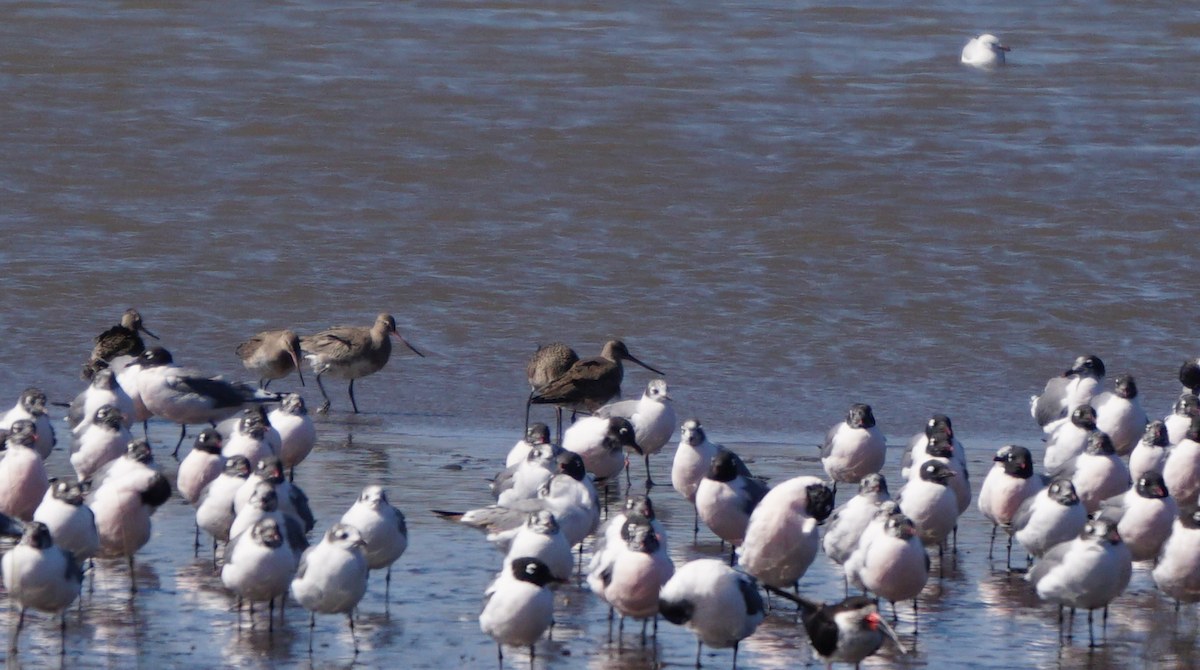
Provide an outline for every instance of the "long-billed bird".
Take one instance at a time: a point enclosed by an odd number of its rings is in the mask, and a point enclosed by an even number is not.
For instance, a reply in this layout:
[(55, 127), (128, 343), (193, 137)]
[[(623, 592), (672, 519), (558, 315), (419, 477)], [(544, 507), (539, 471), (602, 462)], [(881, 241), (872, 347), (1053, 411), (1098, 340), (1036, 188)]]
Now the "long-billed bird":
[(423, 359), (424, 354), (411, 345), (397, 332), (395, 320), (390, 314), (380, 313), (372, 327), (354, 326), (343, 326), (333, 327), (310, 336), (300, 337), (301, 348), (315, 373), (317, 382), (324, 400), (319, 412), (327, 412), (331, 405), (322, 382), (322, 376), (326, 374), (349, 381), (348, 392), (354, 413), (358, 413), (354, 392), (354, 380), (377, 373), (388, 363), (392, 348), (389, 336), (394, 337)]

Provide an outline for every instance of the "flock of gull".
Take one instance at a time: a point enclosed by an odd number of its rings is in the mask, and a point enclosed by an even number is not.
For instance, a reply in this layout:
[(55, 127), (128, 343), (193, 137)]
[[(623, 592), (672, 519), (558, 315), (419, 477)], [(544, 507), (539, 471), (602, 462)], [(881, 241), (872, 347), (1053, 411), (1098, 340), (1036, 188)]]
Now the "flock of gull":
[[(965, 453), (948, 416), (934, 415), (906, 446), (894, 498), (883, 474), (888, 446), (869, 405), (856, 403), (827, 434), (819, 458), (827, 478), (800, 476), (768, 485), (735, 452), (713, 443), (695, 419), (679, 424), (665, 380), (655, 377), (638, 400), (619, 400), (625, 361), (662, 373), (634, 357), (623, 342), (612, 340), (596, 358), (582, 359), (566, 344), (541, 346), (528, 363), (527, 430), (490, 486), (495, 504), (468, 511), (434, 511), (444, 518), (480, 529), (505, 555), (479, 615), (480, 629), (496, 642), (501, 664), (504, 646), (530, 649), (554, 626), (554, 587), (580, 576), (615, 616), (657, 626), (659, 616), (696, 634), (698, 668), (703, 645), (732, 649), (735, 668), (739, 642), (754, 633), (775, 598), (795, 604), (818, 660), (857, 665), (889, 640), (907, 652), (877, 603), (912, 601), (916, 628), (918, 599), (931, 574), (930, 550), (955, 550), (958, 519), (973, 503), (1007, 538), (1006, 567), (1025, 576), (1040, 598), (1064, 608), (1087, 610), (1092, 645), (1092, 615), (1125, 591), (1135, 561), (1153, 561), (1152, 580), (1176, 602), (1200, 602), (1200, 361), (1188, 361), (1179, 372), (1184, 391), (1165, 421), (1149, 421), (1131, 375), (1117, 375), (1108, 391), (1103, 361), (1083, 355), (1032, 399), (1031, 414), (1047, 435), (1040, 469), (1026, 447), (1003, 446), (975, 496)], [(129, 309), (119, 325), (101, 334), (83, 372), (90, 384), (68, 407), (73, 479), (49, 479), (43, 464), (57, 444), (43, 392), (29, 388), (0, 420), (4, 447), (0, 468), (0, 534), (20, 539), (0, 560), (0, 570), (16, 617), (9, 649), (15, 654), (26, 610), (62, 613), (80, 596), (85, 564), (94, 558), (125, 559), (132, 573), (135, 554), (150, 540), (153, 511), (177, 493), (196, 508), (196, 549), (202, 531), (212, 538), (214, 568), (239, 604), (268, 603), (268, 627), (273, 626), (275, 605), (290, 596), (311, 613), (309, 646), (316, 613), (347, 615), (350, 631), (371, 570), (389, 570), (407, 549), (406, 521), (379, 486), (369, 485), (315, 546), (307, 540), (316, 525), (305, 495), (289, 476), (312, 451), (318, 434), (300, 395), (272, 393), (266, 387), (309, 363), (328, 407), (322, 376), (345, 379), (354, 412), (353, 381), (381, 370), (390, 356), (396, 321), (382, 313), (371, 327), (338, 327), (305, 337), (288, 330), (259, 334), (236, 351), (260, 387), (226, 381), (177, 366), (164, 348), (144, 344), (141, 316)], [(642, 455), (651, 491), (650, 457), (665, 448), (678, 430), (670, 484), (695, 507), (694, 537), (702, 524), (731, 548), (728, 561), (705, 557), (675, 566), (649, 496), (634, 494), (628, 458)], [(203, 425), (172, 484), (157, 468), (150, 445), (130, 432), (153, 417), (182, 426)], [(821, 551), (843, 570), (846, 599), (836, 603), (815, 602), (800, 594), (800, 580)], [(557, 427), (528, 422), (530, 405), (553, 405)], [(1029, 567), (1012, 568), (1013, 541), (1028, 554)], [(856, 494), (835, 509), (837, 487), (857, 486)], [(619, 493), (623, 470), (627, 493), (610, 515), (610, 490)]]

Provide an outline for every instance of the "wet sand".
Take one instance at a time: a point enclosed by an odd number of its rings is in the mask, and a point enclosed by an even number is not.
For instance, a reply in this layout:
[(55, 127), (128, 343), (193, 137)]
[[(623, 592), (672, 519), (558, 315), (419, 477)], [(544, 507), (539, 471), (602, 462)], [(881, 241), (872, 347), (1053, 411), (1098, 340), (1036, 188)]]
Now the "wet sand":
[[(384, 575), (375, 572), (355, 620), (361, 653), (355, 658), (344, 616), (318, 616), (310, 655), (307, 612), (291, 601), (271, 632), (263, 609), (240, 617), (212, 567), (212, 545), (203, 537), (198, 557), (193, 556), (193, 513), (181, 499), (172, 500), (154, 515), (154, 537), (137, 558), (137, 595), (130, 599), (125, 564), (101, 560), (84, 590), (83, 605), (67, 615), (66, 656), (60, 661), (58, 623), (36, 613), (27, 620), (17, 657), (8, 659), (10, 667), (230, 667), (495, 668), (497, 648), (477, 627), (481, 597), (502, 558), (476, 531), (436, 518), (429, 509), (463, 510), (491, 502), (487, 486), (516, 437), (505, 433), (422, 431), (415, 417), (392, 414), (349, 415), (335, 412), (319, 422), (320, 443), (296, 474), (319, 518), (313, 541), (351, 505), (364, 483), (381, 483), (409, 521), (410, 546), (394, 568), (390, 603), (384, 603)], [(893, 646), (866, 662), (864, 667), (941, 668), (1086, 667), (1100, 669), (1195, 668), (1197, 616), (1194, 606), (1179, 613), (1155, 592), (1147, 570), (1138, 568), (1129, 589), (1111, 608), (1105, 643), (1089, 650), (1085, 616), (1078, 615), (1072, 640), (1060, 644), (1055, 607), (1039, 603), (1021, 576), (1004, 573), (1002, 541), (998, 542), (997, 562), (986, 559), (990, 526), (973, 506), (961, 519), (957, 554), (948, 552), (942, 566), (934, 553), (933, 575), (919, 603), (920, 633), (915, 636), (911, 606), (900, 606), (898, 631), (911, 653), (902, 657)], [(585, 588), (573, 585), (558, 589), (553, 640), (538, 643), (535, 668), (596, 668), (628, 670), (693, 666), (696, 640), (686, 630), (660, 621), (657, 638), (642, 642), (639, 623), (629, 621), (620, 644), (607, 619), (607, 608)], [(671, 556), (678, 566), (689, 559), (722, 555), (716, 537), (704, 529), (693, 543), (691, 508), (668, 485), (673, 443), (651, 461), (658, 484), (650, 493), (666, 529)], [(771, 435), (720, 435), (710, 436), (748, 457), (753, 470), (777, 483), (791, 476), (819, 473), (815, 433), (790, 441)], [(792, 668), (816, 664), (792, 608), (780, 606), (740, 648), (739, 668)], [(842, 596), (841, 573), (821, 554), (800, 582), (803, 595), (832, 601)], [(976, 489), (1002, 440), (964, 437)], [(151, 434), (161, 466), (172, 473), (177, 465), (168, 454), (176, 432), (170, 424), (152, 423)], [(704, 667), (729, 668), (730, 651), (705, 649)], [(528, 668), (527, 652), (509, 648), (504, 667)], [(52, 474), (66, 474), (66, 454), (57, 450), (48, 463)], [(892, 449), (885, 474), (898, 481), (899, 449)], [(644, 490), (644, 468), (634, 463), (634, 490)], [(1014, 565), (1023, 565), (1024, 556), (1017, 550)]]

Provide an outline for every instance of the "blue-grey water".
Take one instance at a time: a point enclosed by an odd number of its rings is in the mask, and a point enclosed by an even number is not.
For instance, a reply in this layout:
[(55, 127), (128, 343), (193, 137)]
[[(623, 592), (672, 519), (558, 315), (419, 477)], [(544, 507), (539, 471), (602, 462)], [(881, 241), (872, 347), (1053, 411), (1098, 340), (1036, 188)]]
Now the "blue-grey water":
[[(713, 438), (740, 449), (774, 480), (817, 471), (815, 442), (855, 402), (870, 402), (892, 443), (902, 443), (935, 410), (952, 415), (981, 481), (991, 452), (1005, 442), (1039, 445), (1027, 398), (1080, 353), (1100, 354), (1112, 373), (1133, 372), (1152, 416), (1169, 411), (1179, 362), (1199, 353), (1194, 316), (1200, 176), (1200, 13), (1177, 3), (847, 3), (511, 2), (44, 2), (0, 3), (0, 393), (11, 400), (31, 384), (64, 401), (83, 388), (77, 374), (95, 336), (133, 305), (181, 363), (243, 379), (233, 348), (256, 331), (290, 326), (303, 333), (389, 311), (427, 359), (401, 355), (355, 388), (364, 416), (348, 421), (344, 385), (329, 383), (334, 405), (313, 463), (299, 472), (326, 527), (352, 500), (365, 476), (386, 483), (409, 516), (414, 542), (400, 564), (388, 617), (377, 582), (361, 612), (362, 667), (491, 667), (494, 650), (475, 624), (481, 593), (499, 560), (474, 534), (433, 519), (425, 510), (487, 503), (486, 483), (521, 430), (525, 360), (538, 342), (563, 341), (592, 356), (609, 337), (622, 337), (636, 356), (665, 371), (681, 417), (701, 417)], [(1106, 647), (1059, 646), (1052, 611), (985, 561), (986, 523), (973, 511), (963, 518), (958, 564), (928, 590), (916, 654), (870, 662), (893, 667), (1193, 667), (1197, 613), (1163, 606), (1143, 571), (1112, 610)], [(102, 565), (95, 597), (68, 620), (67, 665), (97, 667), (221, 664), (261, 667), (309, 664), (304, 614), (290, 607), (283, 631), (236, 633), (230, 598), (191, 553), (189, 509), (173, 504), (160, 511), (138, 575), (143, 589), (132, 609), (123, 598), (124, 573)], [(694, 648), (687, 632), (661, 625), (657, 657), (606, 644), (602, 607), (591, 596), (570, 588), (560, 593), (560, 627), (538, 666), (636, 668), (690, 665)], [(810, 657), (792, 619), (773, 616), (738, 657), (743, 667), (797, 667)], [(689, 543), (690, 511), (663, 488), (656, 489), (677, 559), (717, 551), (710, 535)], [(989, 31), (1012, 47), (1007, 67), (985, 72), (958, 64), (964, 42)], [(351, 664), (342, 621), (320, 621), (314, 666)], [(36, 618), (19, 660), (35, 668), (58, 651), (54, 625)], [(838, 596), (837, 575), (822, 557), (801, 584), (818, 598)], [(625, 395), (635, 396), (649, 374), (628, 371)], [(151, 436), (168, 444), (176, 428), (154, 423)], [(55, 474), (68, 471), (64, 452), (49, 461)], [(655, 466), (664, 482), (671, 448)]]

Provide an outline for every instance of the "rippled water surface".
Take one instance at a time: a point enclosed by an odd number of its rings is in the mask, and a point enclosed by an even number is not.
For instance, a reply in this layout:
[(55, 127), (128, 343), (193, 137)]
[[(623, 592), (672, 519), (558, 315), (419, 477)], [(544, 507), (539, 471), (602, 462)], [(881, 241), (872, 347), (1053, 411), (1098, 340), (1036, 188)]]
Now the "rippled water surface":
[[(1081, 352), (1100, 354), (1112, 373), (1133, 372), (1152, 416), (1168, 412), (1180, 360), (1198, 353), (1194, 328), (1200, 152), (1200, 15), (1176, 3), (897, 3), (457, 2), (130, 2), (5, 2), (0, 9), (0, 393), (11, 399), (31, 384), (64, 401), (83, 388), (77, 373), (94, 336), (134, 305), (179, 361), (213, 373), (244, 378), (232, 349), (256, 331), (289, 326), (304, 332), (394, 312), (404, 335), (430, 357), (401, 356), (355, 389), (365, 415), (350, 420), (340, 382), (315, 461), (298, 473), (327, 527), (369, 478), (384, 482), (409, 515), (413, 536), (385, 610), (378, 581), (362, 610), (363, 667), (489, 667), (494, 650), (475, 624), (479, 598), (499, 559), (473, 534), (430, 517), (427, 508), (476, 506), (522, 424), (525, 360), (536, 344), (562, 340), (591, 356), (612, 336), (666, 374), (681, 417), (701, 417), (713, 438), (741, 449), (774, 481), (814, 471), (818, 436), (854, 402), (869, 402), (895, 444), (937, 410), (953, 415), (981, 480), (991, 451), (1008, 441), (1038, 445), (1026, 398)], [(985, 522), (974, 511), (964, 518), (958, 556), (927, 592), (916, 654), (873, 662), (921, 667), (1064, 667), (1192, 667), (1197, 613), (1163, 606), (1143, 571), (1112, 611), (1107, 647), (1059, 646), (1053, 613), (985, 560)], [(303, 612), (293, 609), (274, 637), (232, 625), (231, 601), (190, 547), (191, 514), (174, 502), (160, 512), (137, 576), (143, 592), (128, 607), (124, 572), (103, 565), (81, 621), (68, 617), (68, 666), (310, 664)], [(560, 625), (538, 666), (628, 668), (692, 664), (690, 635), (661, 625), (657, 653), (608, 645), (603, 607), (571, 587), (560, 592)], [(774, 615), (741, 650), (744, 667), (796, 667), (810, 655), (791, 618)], [(710, 535), (689, 544), (690, 510), (657, 488), (676, 559), (717, 552)], [(964, 41), (986, 30), (1013, 47), (1007, 68), (980, 72), (957, 63)], [(350, 664), (344, 621), (320, 620), (313, 666)], [(34, 668), (58, 648), (52, 624), (35, 619), (20, 659)], [(836, 597), (838, 577), (822, 557), (802, 583), (816, 597)], [(625, 395), (633, 397), (650, 376), (628, 371)], [(155, 423), (151, 436), (168, 444), (176, 429)], [(66, 472), (65, 454), (54, 455), (51, 470)]]

